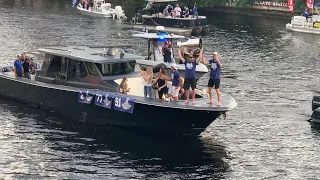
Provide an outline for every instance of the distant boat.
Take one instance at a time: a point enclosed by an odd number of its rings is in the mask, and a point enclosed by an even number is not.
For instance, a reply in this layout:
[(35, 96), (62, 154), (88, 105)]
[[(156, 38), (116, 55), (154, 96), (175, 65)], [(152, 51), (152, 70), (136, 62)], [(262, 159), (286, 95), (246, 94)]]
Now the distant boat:
[[(164, 16), (161, 9), (154, 4), (161, 3), (166, 5), (171, 2), (176, 4), (177, 0), (146, 0), (148, 3), (146, 7), (140, 12), (136, 13), (131, 22), (134, 24), (134, 28), (139, 29), (145, 25), (148, 30), (153, 30), (155, 26), (164, 26), (167, 32), (170, 32), (178, 34), (182, 33), (184, 34), (188, 33), (194, 35), (207, 34), (209, 30), (209, 26), (207, 24), (207, 20), (206, 16), (200, 16), (194, 17), (191, 15), (187, 17), (180, 17)], [(185, 10), (182, 6), (180, 10)]]
[(304, 16), (293, 16), (290, 23), (286, 24), (286, 29), (290, 31), (300, 32), (305, 33), (320, 34), (320, 16), (318, 11), (318, 7), (320, 7), (320, 2), (318, 2), (314, 4), (315, 13), (316, 12), (318, 13), (314, 15), (312, 15), (307, 18)]
[(95, 17), (115, 18), (127, 18), (124, 13), (121, 6), (116, 6), (114, 9), (112, 8), (110, 3), (105, 2), (105, 0), (94, 0), (92, 10), (90, 6), (89, 9), (86, 9), (86, 7), (82, 7), (82, 6), (80, 3), (77, 7), (78, 10), (84, 15)]

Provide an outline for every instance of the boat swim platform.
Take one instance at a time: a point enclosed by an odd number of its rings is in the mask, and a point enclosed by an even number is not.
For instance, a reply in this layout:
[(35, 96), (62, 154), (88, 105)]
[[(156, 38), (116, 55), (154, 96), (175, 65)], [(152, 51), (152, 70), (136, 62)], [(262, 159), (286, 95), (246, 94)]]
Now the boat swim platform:
[[(174, 28), (168, 27), (164, 27), (163, 31), (170, 33), (174, 33), (184, 35), (191, 35), (193, 29), (191, 28), (186, 29), (180, 28)], [(144, 25), (140, 24), (134, 24), (133, 28), (135, 29), (139, 29), (139, 30), (143, 29)], [(146, 26), (146, 30), (151, 31), (149, 30), (154, 30), (154, 31), (156, 30), (156, 26)]]
[[(124, 96), (135, 99), (137, 103), (147, 105), (169, 108), (181, 109), (188, 110), (188, 109), (204, 111), (223, 112), (232, 110), (237, 107), (237, 104), (233, 97), (225, 93), (221, 92), (221, 106), (216, 106), (217, 102), (217, 98), (215, 92), (213, 95), (213, 104), (206, 104), (209, 102), (209, 98), (195, 98), (195, 104), (192, 104), (192, 100), (191, 98), (189, 104), (185, 104), (185, 100), (182, 100), (166, 102), (160, 99), (147, 98), (147, 97), (132, 95), (129, 94)], [(10, 79), (10, 80), (41, 87), (46, 88), (58, 89), (64, 91), (77, 92), (77, 94), (80, 90), (101, 91), (97, 89), (86, 89), (68, 86), (67, 85), (46, 83), (35, 80), (28, 79), (14, 76), (13, 72), (7, 72), (3, 73), (0, 73), (0, 78)], [(112, 94), (117, 94), (117, 92), (105, 92)]]

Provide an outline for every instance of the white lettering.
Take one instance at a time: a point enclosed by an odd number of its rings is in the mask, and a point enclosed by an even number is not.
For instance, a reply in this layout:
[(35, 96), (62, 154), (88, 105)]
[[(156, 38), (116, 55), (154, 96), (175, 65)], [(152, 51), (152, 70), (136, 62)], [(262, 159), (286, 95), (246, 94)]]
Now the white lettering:
[(121, 107), (121, 98), (115, 98), (115, 106), (119, 108)]

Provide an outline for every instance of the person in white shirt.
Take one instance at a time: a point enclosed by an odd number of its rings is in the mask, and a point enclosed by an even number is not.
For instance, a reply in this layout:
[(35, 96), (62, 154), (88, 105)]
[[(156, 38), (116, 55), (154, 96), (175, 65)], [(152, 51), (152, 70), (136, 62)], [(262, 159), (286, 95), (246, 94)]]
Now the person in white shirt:
[(179, 4), (176, 4), (176, 6), (174, 10), (175, 12), (175, 17), (181, 18), (179, 17), (181, 17), (181, 13), (182, 11), (180, 7), (179, 8)]

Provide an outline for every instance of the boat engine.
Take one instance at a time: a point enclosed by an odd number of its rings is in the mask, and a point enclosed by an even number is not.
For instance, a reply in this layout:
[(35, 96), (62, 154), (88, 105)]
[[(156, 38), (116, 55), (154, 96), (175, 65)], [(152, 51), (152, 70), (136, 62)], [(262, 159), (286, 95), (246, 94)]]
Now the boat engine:
[(115, 14), (118, 19), (121, 18), (125, 18), (126, 16), (125, 17), (124, 12), (121, 6), (116, 6), (115, 9)]
[(313, 111), (318, 108), (320, 107), (320, 96), (313, 96), (312, 103), (312, 111)]

